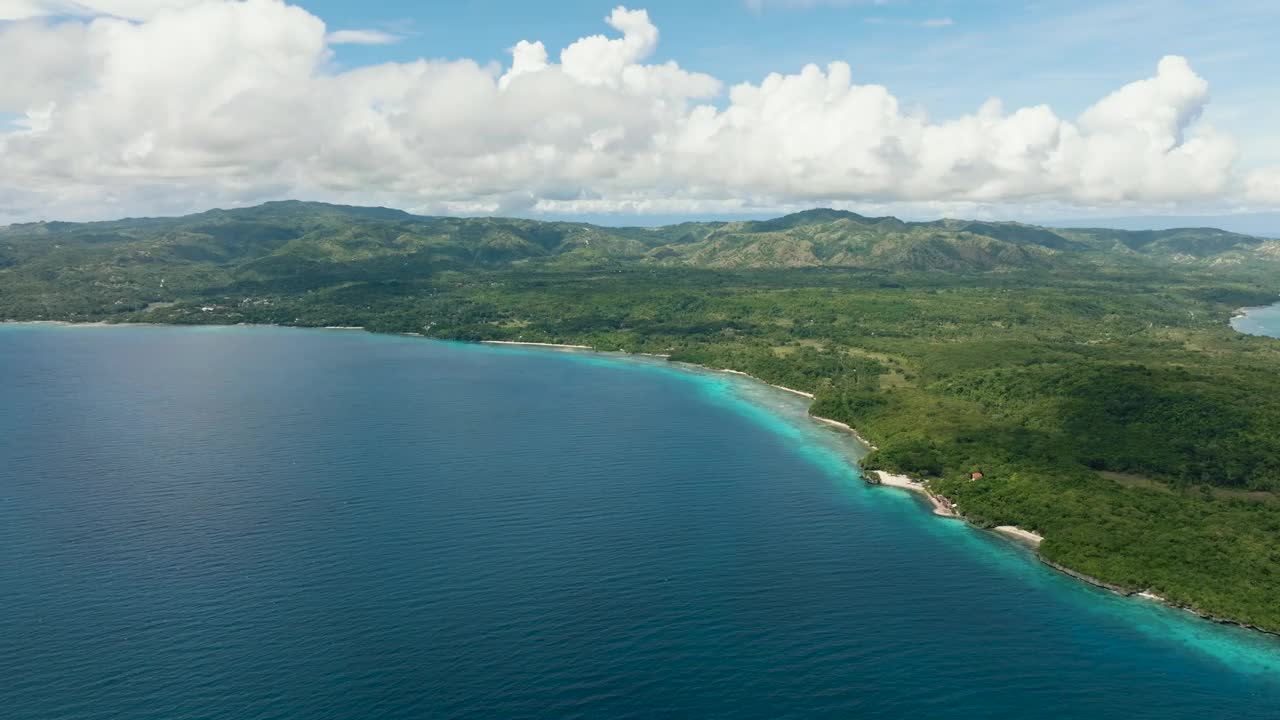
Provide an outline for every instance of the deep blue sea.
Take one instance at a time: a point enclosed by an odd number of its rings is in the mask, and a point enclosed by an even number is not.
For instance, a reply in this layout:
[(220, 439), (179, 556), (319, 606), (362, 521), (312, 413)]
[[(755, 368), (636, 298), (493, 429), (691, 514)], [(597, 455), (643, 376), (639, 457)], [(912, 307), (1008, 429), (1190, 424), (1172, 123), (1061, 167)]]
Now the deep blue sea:
[(1029, 552), (1005, 539), (930, 515), (913, 496), (863, 484), (849, 463), (860, 452), (847, 437), (808, 421), (803, 400), (735, 376), (675, 369), (658, 361), (449, 343), (348, 332), (258, 328), (64, 327), (0, 325), (0, 715), (4, 720), (258, 718), (1280, 718), (1280, 639), (1201, 621), (1183, 612), (1098, 591), (1043, 567)]

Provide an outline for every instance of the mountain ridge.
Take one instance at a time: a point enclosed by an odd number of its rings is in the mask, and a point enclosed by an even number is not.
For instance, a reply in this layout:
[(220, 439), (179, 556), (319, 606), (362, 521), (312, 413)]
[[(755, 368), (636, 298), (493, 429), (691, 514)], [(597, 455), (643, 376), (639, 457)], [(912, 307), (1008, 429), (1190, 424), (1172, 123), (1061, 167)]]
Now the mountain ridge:
[(689, 222), (657, 227), (607, 227), (588, 223), (488, 217), (467, 218), (415, 215), (402, 210), (290, 200), (167, 218), (137, 218), (84, 223), (42, 222), (0, 227), (0, 303), (31, 305), (35, 298), (57, 298), (81, 313), (105, 306), (138, 307), (222, 288), (265, 283), (300, 291), (325, 283), (407, 281), (453, 271), (516, 269), (564, 271), (596, 271), (631, 268), (756, 271), (827, 268), (892, 273), (982, 274), (986, 273), (1142, 271), (1171, 267), (1268, 266), (1280, 262), (1280, 242), (1211, 228), (1140, 231), (1104, 229), (1056, 229), (1014, 222), (944, 219), (924, 222), (865, 216), (850, 211), (816, 208), (767, 220)]

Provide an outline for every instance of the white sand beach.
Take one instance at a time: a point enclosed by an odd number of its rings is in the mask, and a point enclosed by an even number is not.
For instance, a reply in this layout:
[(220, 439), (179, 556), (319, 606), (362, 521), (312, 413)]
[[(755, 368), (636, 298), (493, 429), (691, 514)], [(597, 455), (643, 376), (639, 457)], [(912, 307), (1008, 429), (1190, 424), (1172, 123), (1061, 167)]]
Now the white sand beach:
[(875, 473), (881, 485), (897, 487), (920, 492), (926, 492), (925, 485), (921, 482), (904, 475), (899, 475), (877, 470)]
[(1043, 537), (1037, 533), (1015, 526), (1005, 525), (993, 528), (995, 531), (1023, 541), (1037, 548), (1043, 540)]
[(882, 471), (875, 471), (880, 485), (895, 487), (922, 494), (933, 504), (933, 513), (938, 516), (953, 518), (958, 516), (950, 502), (944, 498), (939, 497), (928, 491), (924, 483), (904, 475), (898, 475)]
[(851, 434), (862, 444), (871, 450), (877, 450), (878, 448), (860, 435), (856, 429), (845, 423), (827, 418), (811, 415), (810, 417), (815, 421), (844, 431)]
[(586, 350), (594, 350), (592, 346), (581, 345), (561, 344), (551, 343), (512, 341), (499, 341), (485, 340), (487, 341), (480, 341), (484, 344), (543, 347), (556, 348)]
[(721, 367), (720, 372), (743, 376), (781, 390), (811, 399), (815, 398), (814, 394), (779, 385), (769, 383), (757, 377), (751, 375), (745, 372)]
[(772, 387), (791, 393), (810, 399), (814, 399), (815, 395), (811, 393), (787, 387), (779, 385), (772, 385)]

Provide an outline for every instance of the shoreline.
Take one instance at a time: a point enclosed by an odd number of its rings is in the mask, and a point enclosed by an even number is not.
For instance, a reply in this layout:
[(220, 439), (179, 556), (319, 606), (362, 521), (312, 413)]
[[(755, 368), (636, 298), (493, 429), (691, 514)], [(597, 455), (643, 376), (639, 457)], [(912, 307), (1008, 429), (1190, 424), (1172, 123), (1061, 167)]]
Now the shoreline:
[(1228, 321), (1228, 326), (1237, 333), (1257, 337), (1275, 337), (1275, 335), (1267, 332), (1253, 332), (1239, 327), (1240, 321), (1249, 321), (1259, 326), (1260, 322), (1254, 319), (1254, 314), (1258, 312), (1280, 310), (1280, 298), (1277, 301), (1267, 305), (1241, 307), (1234, 310)]
[(1277, 298), (1275, 302), (1268, 304), (1253, 306), (1248, 306), (1240, 307), (1233, 311), (1230, 319), (1235, 319), (1249, 316), (1251, 312), (1261, 310), (1266, 310), (1280, 305), (1280, 298)]
[(178, 325), (170, 325), (158, 323), (113, 322), (101, 321), (86, 322), (51, 320), (34, 320), (30, 321), (18, 320), (1, 320), (0, 325), (28, 325), (62, 327), (128, 327), (151, 326), (163, 326), (182, 327)]
[[(1280, 631), (1269, 630), (1248, 623), (1214, 615), (1163, 597), (1147, 589), (1128, 588), (1098, 579), (1055, 562), (1040, 554), (1038, 548), (1045, 538), (1038, 533), (1010, 525), (987, 528), (974, 523), (962, 514), (952, 501), (930, 491), (924, 483), (904, 475), (897, 475), (878, 470), (869, 472), (854, 464), (855, 472), (869, 485), (880, 485), (897, 488), (922, 495), (931, 502), (934, 516), (961, 520), (974, 530), (988, 530), (1027, 544), (1040, 563), (1082, 582), (1123, 596), (1155, 602), (1170, 608), (1183, 610), (1201, 619), (1254, 631), (1273, 637), (1280, 637)], [(773, 384), (744, 372), (726, 368), (713, 368), (692, 363), (671, 362), (668, 355), (649, 353), (629, 353), (625, 351), (604, 351), (588, 345), (486, 340), (474, 344), (521, 346), (572, 352), (586, 352), (603, 355), (632, 355), (660, 358), (672, 365), (684, 365), (704, 371), (737, 375), (778, 390), (812, 399), (813, 394)], [(0, 325), (33, 325), (71, 327), (142, 327), (266, 327), (311, 330), (358, 330), (369, 332), (367, 328), (355, 326), (329, 326), (319, 327), (254, 323), (187, 325), (164, 323), (116, 323), (104, 321), (87, 322), (2, 320)], [(808, 414), (809, 419), (819, 424), (841, 430), (853, 436), (858, 443), (871, 450), (878, 449), (847, 423)], [(394, 333), (398, 335), (432, 339), (418, 333)]]
[(995, 532), (1001, 533), (1025, 543), (1032, 547), (1037, 548), (1043, 541), (1043, 536), (1038, 533), (1015, 526), (1007, 525), (1003, 525), (992, 528)]
[(593, 346), (552, 343), (513, 341), (483, 340), (479, 344), (516, 346), (527, 346), (560, 349), (586, 350), (597, 351)]
[[(812, 400), (817, 397), (813, 394), (808, 392), (770, 383), (759, 378), (742, 371), (726, 368), (712, 369), (714, 368), (706, 368), (714, 371), (742, 376), (770, 386), (783, 391), (804, 397)], [(831, 423), (836, 421), (827, 421)]]
[[(0, 325), (61, 327), (75, 328), (128, 327), (200, 327), (211, 328), (234, 327), (276, 328), (281, 329), (358, 331), (371, 332), (364, 326), (315, 326), (287, 325), (272, 323), (195, 323), (191, 324), (140, 322), (120, 322), (98, 321), (87, 322), (51, 320), (7, 320), (0, 320)], [(420, 333), (401, 333), (405, 335), (423, 337)]]
[(854, 436), (857, 441), (872, 451), (878, 450), (878, 447), (871, 443), (854, 428), (846, 423), (827, 418), (822, 417), (810, 414), (809, 417), (821, 424), (823, 424), (846, 432)]
[(954, 504), (947, 499), (931, 492), (924, 483), (904, 475), (899, 475), (880, 470), (870, 471), (875, 475), (874, 479), (869, 478), (866, 470), (858, 470), (863, 478), (870, 484), (898, 488), (923, 495), (932, 504), (932, 514), (940, 517), (960, 519), (960, 515), (955, 511)]
[[(1040, 554), (1039, 547), (1045, 538), (1038, 533), (1017, 526), (1009, 525), (987, 528), (974, 523), (964, 516), (951, 500), (930, 491), (924, 483), (904, 475), (896, 475), (882, 471), (866, 471), (855, 465), (854, 470), (868, 485), (884, 485), (923, 495), (932, 504), (932, 514), (937, 517), (960, 520), (972, 529), (993, 532), (1025, 544), (1040, 563), (1082, 582), (1123, 596), (1155, 602), (1171, 609), (1181, 609), (1201, 619), (1254, 631), (1273, 637), (1280, 637), (1280, 632), (1268, 630), (1243, 622), (1212, 615), (1167, 599), (1151, 591), (1126, 588), (1103, 581), (1054, 562)], [(771, 383), (745, 372), (726, 368), (713, 368), (693, 363), (672, 363), (686, 365), (699, 370), (737, 375), (775, 389), (813, 399), (815, 395)], [(809, 414), (809, 420), (850, 434), (862, 445), (871, 450), (877, 449), (849, 424)], [(591, 346), (508, 342), (501, 341), (480, 341), (489, 344), (528, 345), (609, 355), (619, 353), (599, 350)], [(639, 353), (645, 355), (664, 358), (668, 356)]]

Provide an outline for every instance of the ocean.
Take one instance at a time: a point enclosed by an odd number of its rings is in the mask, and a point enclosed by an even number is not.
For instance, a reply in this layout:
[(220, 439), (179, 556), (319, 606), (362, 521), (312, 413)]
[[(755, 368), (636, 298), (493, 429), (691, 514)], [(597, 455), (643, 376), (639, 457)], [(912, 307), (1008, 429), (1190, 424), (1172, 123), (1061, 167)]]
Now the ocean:
[(1242, 312), (1232, 319), (1232, 325), (1237, 331), (1248, 334), (1275, 337), (1280, 337), (1280, 302), (1269, 306), (1246, 308)]
[(864, 484), (852, 464), (863, 451), (848, 436), (808, 420), (805, 400), (738, 376), (684, 369), (654, 359), (461, 344), (352, 332), (246, 327), (73, 327), (2, 325), (0, 331), (0, 716), (9, 720), (265, 718), (1280, 718), (1280, 638), (1214, 624), (1153, 603), (1113, 595), (1064, 577), (1013, 541), (930, 515), (914, 495)]

